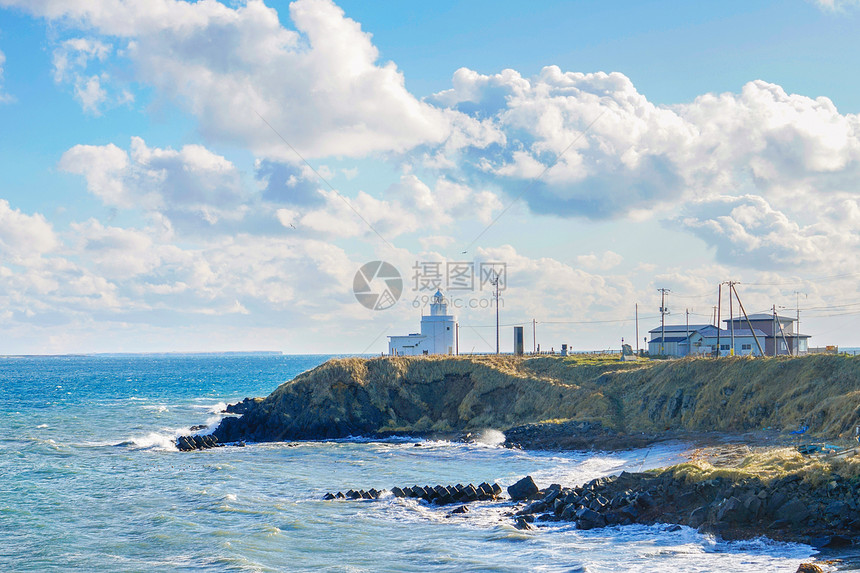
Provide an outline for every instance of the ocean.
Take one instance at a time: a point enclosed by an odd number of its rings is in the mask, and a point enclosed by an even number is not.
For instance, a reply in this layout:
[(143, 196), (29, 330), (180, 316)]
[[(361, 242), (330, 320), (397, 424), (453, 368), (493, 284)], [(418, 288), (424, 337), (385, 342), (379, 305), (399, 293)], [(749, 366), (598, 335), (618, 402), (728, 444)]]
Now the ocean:
[(450, 515), (450, 509), (390, 497), (377, 501), (322, 501), (325, 492), (412, 485), (496, 482), (504, 487), (529, 474), (541, 486), (579, 484), (602, 475), (679, 462), (684, 443), (619, 453), (583, 452), (526, 452), (502, 448), (498, 431), (487, 431), (479, 444), (404, 439), (374, 442), (357, 439), (328, 442), (272, 443), (180, 453), (173, 447), (174, 438), (198, 424), (216, 425), (226, 404), (250, 396), (267, 396), (277, 385), (326, 360), (329, 356), (227, 355), (148, 355), (0, 357), (0, 571), (441, 571), (552, 572), (655, 571), (791, 571), (815, 553), (810, 547), (761, 539), (725, 543), (686, 527), (670, 532), (666, 526), (628, 526), (578, 532), (571, 524), (545, 524), (532, 531), (517, 531), (505, 513), (510, 507), (504, 502), (475, 503), (466, 516)]

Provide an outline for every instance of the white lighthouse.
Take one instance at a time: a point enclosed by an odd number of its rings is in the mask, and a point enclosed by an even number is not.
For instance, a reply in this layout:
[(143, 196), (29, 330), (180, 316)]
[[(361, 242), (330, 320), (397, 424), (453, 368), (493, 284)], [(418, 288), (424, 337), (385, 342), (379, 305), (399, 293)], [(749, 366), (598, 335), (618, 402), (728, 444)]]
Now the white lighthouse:
[(450, 355), (455, 353), (455, 338), (457, 330), (457, 321), (455, 316), (448, 314), (447, 305), (441, 291), (437, 290), (430, 306), (430, 315), (422, 315), (420, 333), (404, 335), (389, 336), (389, 355), (417, 355), (446, 354)]

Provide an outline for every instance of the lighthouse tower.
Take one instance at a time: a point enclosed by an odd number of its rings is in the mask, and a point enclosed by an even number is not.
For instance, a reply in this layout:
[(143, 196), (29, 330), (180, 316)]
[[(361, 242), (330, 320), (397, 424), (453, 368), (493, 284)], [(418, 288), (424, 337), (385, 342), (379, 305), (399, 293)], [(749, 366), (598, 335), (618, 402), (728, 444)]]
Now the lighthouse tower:
[(455, 337), (457, 329), (457, 321), (455, 316), (448, 314), (447, 305), (441, 290), (437, 290), (430, 305), (430, 314), (422, 316), (421, 323), (421, 332), (404, 336), (389, 336), (389, 355), (404, 355), (455, 354)]

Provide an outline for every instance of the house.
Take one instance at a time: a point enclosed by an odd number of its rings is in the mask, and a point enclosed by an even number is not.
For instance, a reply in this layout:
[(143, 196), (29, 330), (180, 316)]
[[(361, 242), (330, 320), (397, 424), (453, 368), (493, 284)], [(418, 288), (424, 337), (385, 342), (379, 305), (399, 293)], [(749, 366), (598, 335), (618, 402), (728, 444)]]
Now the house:
[(406, 335), (397, 335), (389, 336), (389, 356), (444, 354), (450, 355), (455, 353), (456, 344), (455, 339), (458, 325), (456, 317), (447, 313), (447, 304), (440, 290), (436, 291), (430, 306), (430, 315), (423, 315), (421, 319), (420, 332)]
[(763, 351), (764, 355), (807, 353), (809, 335), (798, 334), (794, 332), (794, 319), (766, 314), (757, 314), (749, 316), (749, 324), (744, 317), (724, 320), (726, 327), (719, 330), (713, 325), (667, 325), (650, 330), (651, 339), (647, 342), (649, 354), (670, 356), (713, 355), (718, 347), (720, 356), (738, 355), (743, 356), (761, 356)]
[[(781, 355), (791, 355), (806, 354), (808, 350), (808, 341), (810, 335), (795, 333), (795, 319), (773, 314), (762, 313), (749, 315), (749, 321), (755, 329), (763, 331), (766, 335), (763, 345), (766, 355), (770, 356)], [(725, 320), (729, 327), (733, 325), (736, 330), (740, 327), (747, 328), (746, 317), (737, 317), (731, 321)]]

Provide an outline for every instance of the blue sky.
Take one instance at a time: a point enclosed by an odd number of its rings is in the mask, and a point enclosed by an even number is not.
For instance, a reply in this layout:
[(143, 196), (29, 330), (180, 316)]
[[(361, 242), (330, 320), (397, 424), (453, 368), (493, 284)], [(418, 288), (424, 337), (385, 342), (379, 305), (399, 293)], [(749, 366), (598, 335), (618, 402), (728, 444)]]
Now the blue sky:
[[(658, 288), (670, 288), (671, 321), (709, 323), (719, 281), (736, 280), (746, 308), (794, 315), (799, 301), (803, 331), (813, 335), (812, 344), (860, 345), (855, 328), (860, 265), (854, 260), (860, 234), (860, 80), (857, 71), (859, 3), (823, 1), (690, 3), (674, 2), (377, 2), (302, 0), (292, 3), (159, 0), (0, 0), (0, 329), (0, 353), (261, 350), (293, 352), (382, 352), (387, 335), (415, 331), (426, 291), (414, 290), (417, 264), (505, 263), (509, 277), (501, 315), (504, 325), (537, 323), (542, 347), (615, 348), (634, 337), (633, 308), (640, 304), (640, 337), (657, 323)], [(352, 296), (353, 277), (363, 262), (386, 259), (402, 271), (406, 289), (396, 306), (368, 311)], [(450, 292), (462, 324), (461, 350), (494, 350), (487, 288)], [(511, 347), (510, 326), (504, 327), (501, 348)]]

